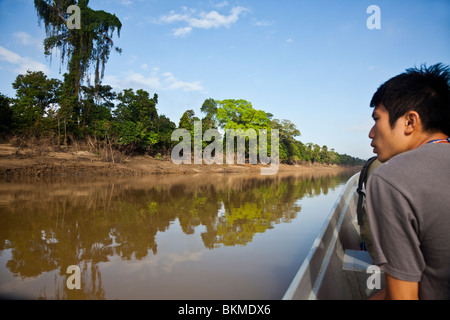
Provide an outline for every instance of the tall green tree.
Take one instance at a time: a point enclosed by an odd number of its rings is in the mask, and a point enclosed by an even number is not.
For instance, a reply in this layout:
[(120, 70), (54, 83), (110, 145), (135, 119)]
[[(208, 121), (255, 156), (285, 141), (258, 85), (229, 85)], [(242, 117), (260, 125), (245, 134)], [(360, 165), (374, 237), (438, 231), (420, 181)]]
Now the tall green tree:
[(115, 107), (113, 102), (118, 95), (113, 91), (111, 86), (108, 85), (104, 86), (99, 84), (95, 86), (82, 86), (81, 89), (82, 93), (81, 102), (82, 107), (81, 122), (81, 127), (87, 132), (92, 134), (93, 127), (97, 121), (108, 120), (112, 120), (112, 114), (111, 110)]
[(8, 134), (11, 134), (12, 128), (12, 124), (13, 114), (10, 104), (11, 106), (11, 99), (8, 97), (0, 93), (0, 139), (4, 139)]
[(146, 126), (150, 127), (157, 118), (157, 112), (156, 105), (158, 102), (158, 96), (156, 93), (151, 99), (148, 92), (142, 89), (137, 90), (135, 94), (133, 89), (125, 89), (117, 95), (117, 99), (119, 102), (114, 113), (117, 121), (127, 121), (144, 123)]
[(271, 129), (271, 117), (272, 115), (261, 110), (254, 109), (251, 103), (245, 100), (241, 100), (227, 99), (229, 100), (216, 101), (218, 105), (216, 118), (220, 127), (224, 129), (241, 129), (245, 130), (250, 129), (254, 129), (257, 131), (260, 129)]
[(295, 138), (301, 135), (300, 131), (296, 128), (295, 124), (288, 120), (282, 120), (274, 119), (271, 125), (272, 129), (279, 129), (280, 147), (280, 151), (279, 153), (281, 161), (294, 162), (300, 159), (300, 152), (298, 142)]
[[(252, 103), (245, 100), (226, 99), (228, 100), (217, 101), (217, 115), (216, 117), (218, 126), (225, 130), (225, 137), (224, 141), (225, 147), (232, 147), (227, 145), (227, 141), (230, 140), (227, 136), (227, 129), (231, 129), (234, 130), (235, 136), (238, 140), (245, 139), (245, 156), (250, 155), (255, 155), (259, 154), (259, 148), (255, 145), (253, 145), (253, 149), (250, 150), (252, 140), (259, 139), (260, 130), (267, 130), (268, 135), (267, 148), (268, 155), (271, 155), (271, 122), (272, 114), (253, 108)], [(238, 144), (233, 145), (235, 149), (239, 154)]]
[(50, 129), (43, 124), (45, 118), (48, 126), (50, 119), (54, 114), (56, 105), (59, 99), (61, 86), (61, 81), (54, 79), (49, 79), (42, 71), (34, 72), (29, 71), (23, 75), (18, 75), (12, 85), (16, 92), (16, 98), (12, 108), (16, 128), (21, 132), (28, 130), (32, 130), (36, 133)]
[(214, 99), (210, 98), (206, 100), (205, 100), (201, 108), (201, 113), (202, 111), (205, 115), (205, 116), (202, 120), (203, 131), (205, 131), (209, 129), (217, 129), (217, 120), (216, 122), (218, 104), (217, 103)]
[[(121, 48), (114, 47), (113, 35), (116, 30), (119, 37), (122, 25), (119, 19), (114, 15), (101, 10), (96, 11), (88, 7), (89, 0), (35, 0), (34, 2), (40, 21), (44, 23), (47, 36), (44, 41), (45, 54), (51, 56), (53, 49), (58, 49), (61, 53), (61, 61), (63, 65), (67, 58), (68, 71), (64, 79), (63, 94), (60, 102), (62, 115), (75, 126), (78, 125), (81, 109), (79, 102), (80, 88), (84, 79), (88, 77), (90, 68), (94, 66), (94, 85), (98, 85), (103, 77), (105, 65), (108, 60), (112, 48), (121, 53)], [(71, 5), (77, 5), (80, 10), (80, 28), (68, 29), (67, 23), (70, 16), (66, 9)]]
[(114, 113), (114, 123), (115, 131), (119, 145), (128, 147), (128, 148), (148, 151), (149, 148), (158, 143), (159, 139), (156, 128), (158, 124), (158, 116), (156, 106), (158, 102), (158, 97), (156, 93), (151, 99), (149, 93), (141, 89), (135, 92), (131, 89), (127, 89), (117, 95), (117, 99), (119, 102)]
[(191, 132), (192, 138), (194, 134), (194, 122), (199, 121), (201, 120), (199, 118), (195, 116), (195, 112), (191, 109), (186, 111), (185, 111), (180, 119), (178, 128), (186, 129)]
[(176, 143), (171, 141), (171, 137), (173, 132), (176, 128), (176, 124), (169, 119), (169, 118), (164, 115), (159, 115), (157, 119), (154, 124), (154, 129), (158, 136), (158, 142), (154, 146), (155, 152), (167, 154)]

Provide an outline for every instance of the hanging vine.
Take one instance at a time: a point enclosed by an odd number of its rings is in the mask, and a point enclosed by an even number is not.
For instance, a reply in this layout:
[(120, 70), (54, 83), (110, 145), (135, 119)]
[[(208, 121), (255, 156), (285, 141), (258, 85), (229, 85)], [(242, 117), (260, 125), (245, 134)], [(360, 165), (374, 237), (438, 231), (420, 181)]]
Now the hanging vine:
[[(61, 67), (67, 62), (68, 73), (65, 77), (65, 83), (67, 98), (66, 114), (75, 120), (79, 116), (80, 110), (76, 105), (79, 99), (80, 87), (84, 81), (90, 82), (90, 71), (93, 66), (94, 74), (94, 86), (99, 85), (104, 75), (105, 65), (109, 57), (112, 48), (121, 54), (121, 49), (114, 46), (113, 37), (115, 30), (119, 38), (122, 24), (115, 14), (111, 14), (101, 10), (96, 11), (88, 7), (89, 0), (34, 0), (35, 5), (40, 23), (44, 23), (47, 36), (44, 41), (45, 54), (51, 57), (55, 49), (59, 49), (61, 57)], [(71, 5), (79, 6), (81, 23), (79, 29), (69, 29), (66, 24), (70, 16), (66, 9)]]

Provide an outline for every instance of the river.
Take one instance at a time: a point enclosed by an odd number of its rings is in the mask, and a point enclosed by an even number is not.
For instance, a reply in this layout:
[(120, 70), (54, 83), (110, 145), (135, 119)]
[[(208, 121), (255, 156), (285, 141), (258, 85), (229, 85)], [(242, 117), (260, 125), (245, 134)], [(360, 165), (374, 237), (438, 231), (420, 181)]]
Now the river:
[[(295, 174), (271, 176), (209, 175), (159, 175), (134, 178), (109, 178), (46, 179), (39, 181), (1, 182), (0, 187), (0, 299), (152, 299), (189, 300), (198, 299), (233, 300), (249, 299), (254, 300), (281, 299), (307, 254), (314, 240), (347, 181), (355, 171), (336, 174)], [(76, 284), (75, 275), (81, 289), (70, 289), (70, 284)], [(80, 271), (74, 273), (70, 266), (75, 266)]]

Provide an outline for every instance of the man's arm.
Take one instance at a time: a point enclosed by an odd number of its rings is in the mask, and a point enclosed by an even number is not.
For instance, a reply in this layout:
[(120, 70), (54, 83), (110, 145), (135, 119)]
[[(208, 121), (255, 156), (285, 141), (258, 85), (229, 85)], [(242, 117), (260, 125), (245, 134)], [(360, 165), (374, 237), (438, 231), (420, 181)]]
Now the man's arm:
[(419, 294), (418, 296), (419, 288), (419, 282), (412, 282), (400, 280), (385, 274), (386, 280), (386, 286), (385, 299), (390, 300), (419, 300)]
[(418, 282), (410, 282), (396, 279), (392, 277), (385, 273), (386, 281), (386, 287), (382, 289), (371, 297), (369, 300), (418, 300)]
[(386, 284), (385, 299), (400, 299), (410, 300), (419, 298), (419, 282), (425, 268), (425, 262), (420, 246), (420, 241), (415, 227), (418, 223), (413, 213), (414, 209), (404, 195), (384, 178), (375, 172), (370, 176), (367, 191), (367, 203), (369, 222), (373, 240), (375, 255), (375, 264), (384, 266)]

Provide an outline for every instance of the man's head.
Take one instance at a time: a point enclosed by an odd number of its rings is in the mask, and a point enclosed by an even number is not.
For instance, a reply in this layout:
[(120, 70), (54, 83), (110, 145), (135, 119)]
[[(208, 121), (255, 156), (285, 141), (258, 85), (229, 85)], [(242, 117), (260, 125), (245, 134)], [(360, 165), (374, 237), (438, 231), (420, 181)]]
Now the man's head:
[(415, 148), (424, 143), (425, 139), (433, 136), (446, 137), (450, 136), (450, 70), (448, 66), (438, 64), (427, 68), (425, 65), (419, 69), (415, 68), (406, 70), (406, 72), (389, 80), (381, 86), (374, 95), (370, 104), (375, 109), (373, 115), (375, 123), (369, 134), (375, 151), (380, 161), (384, 162), (398, 154)]

